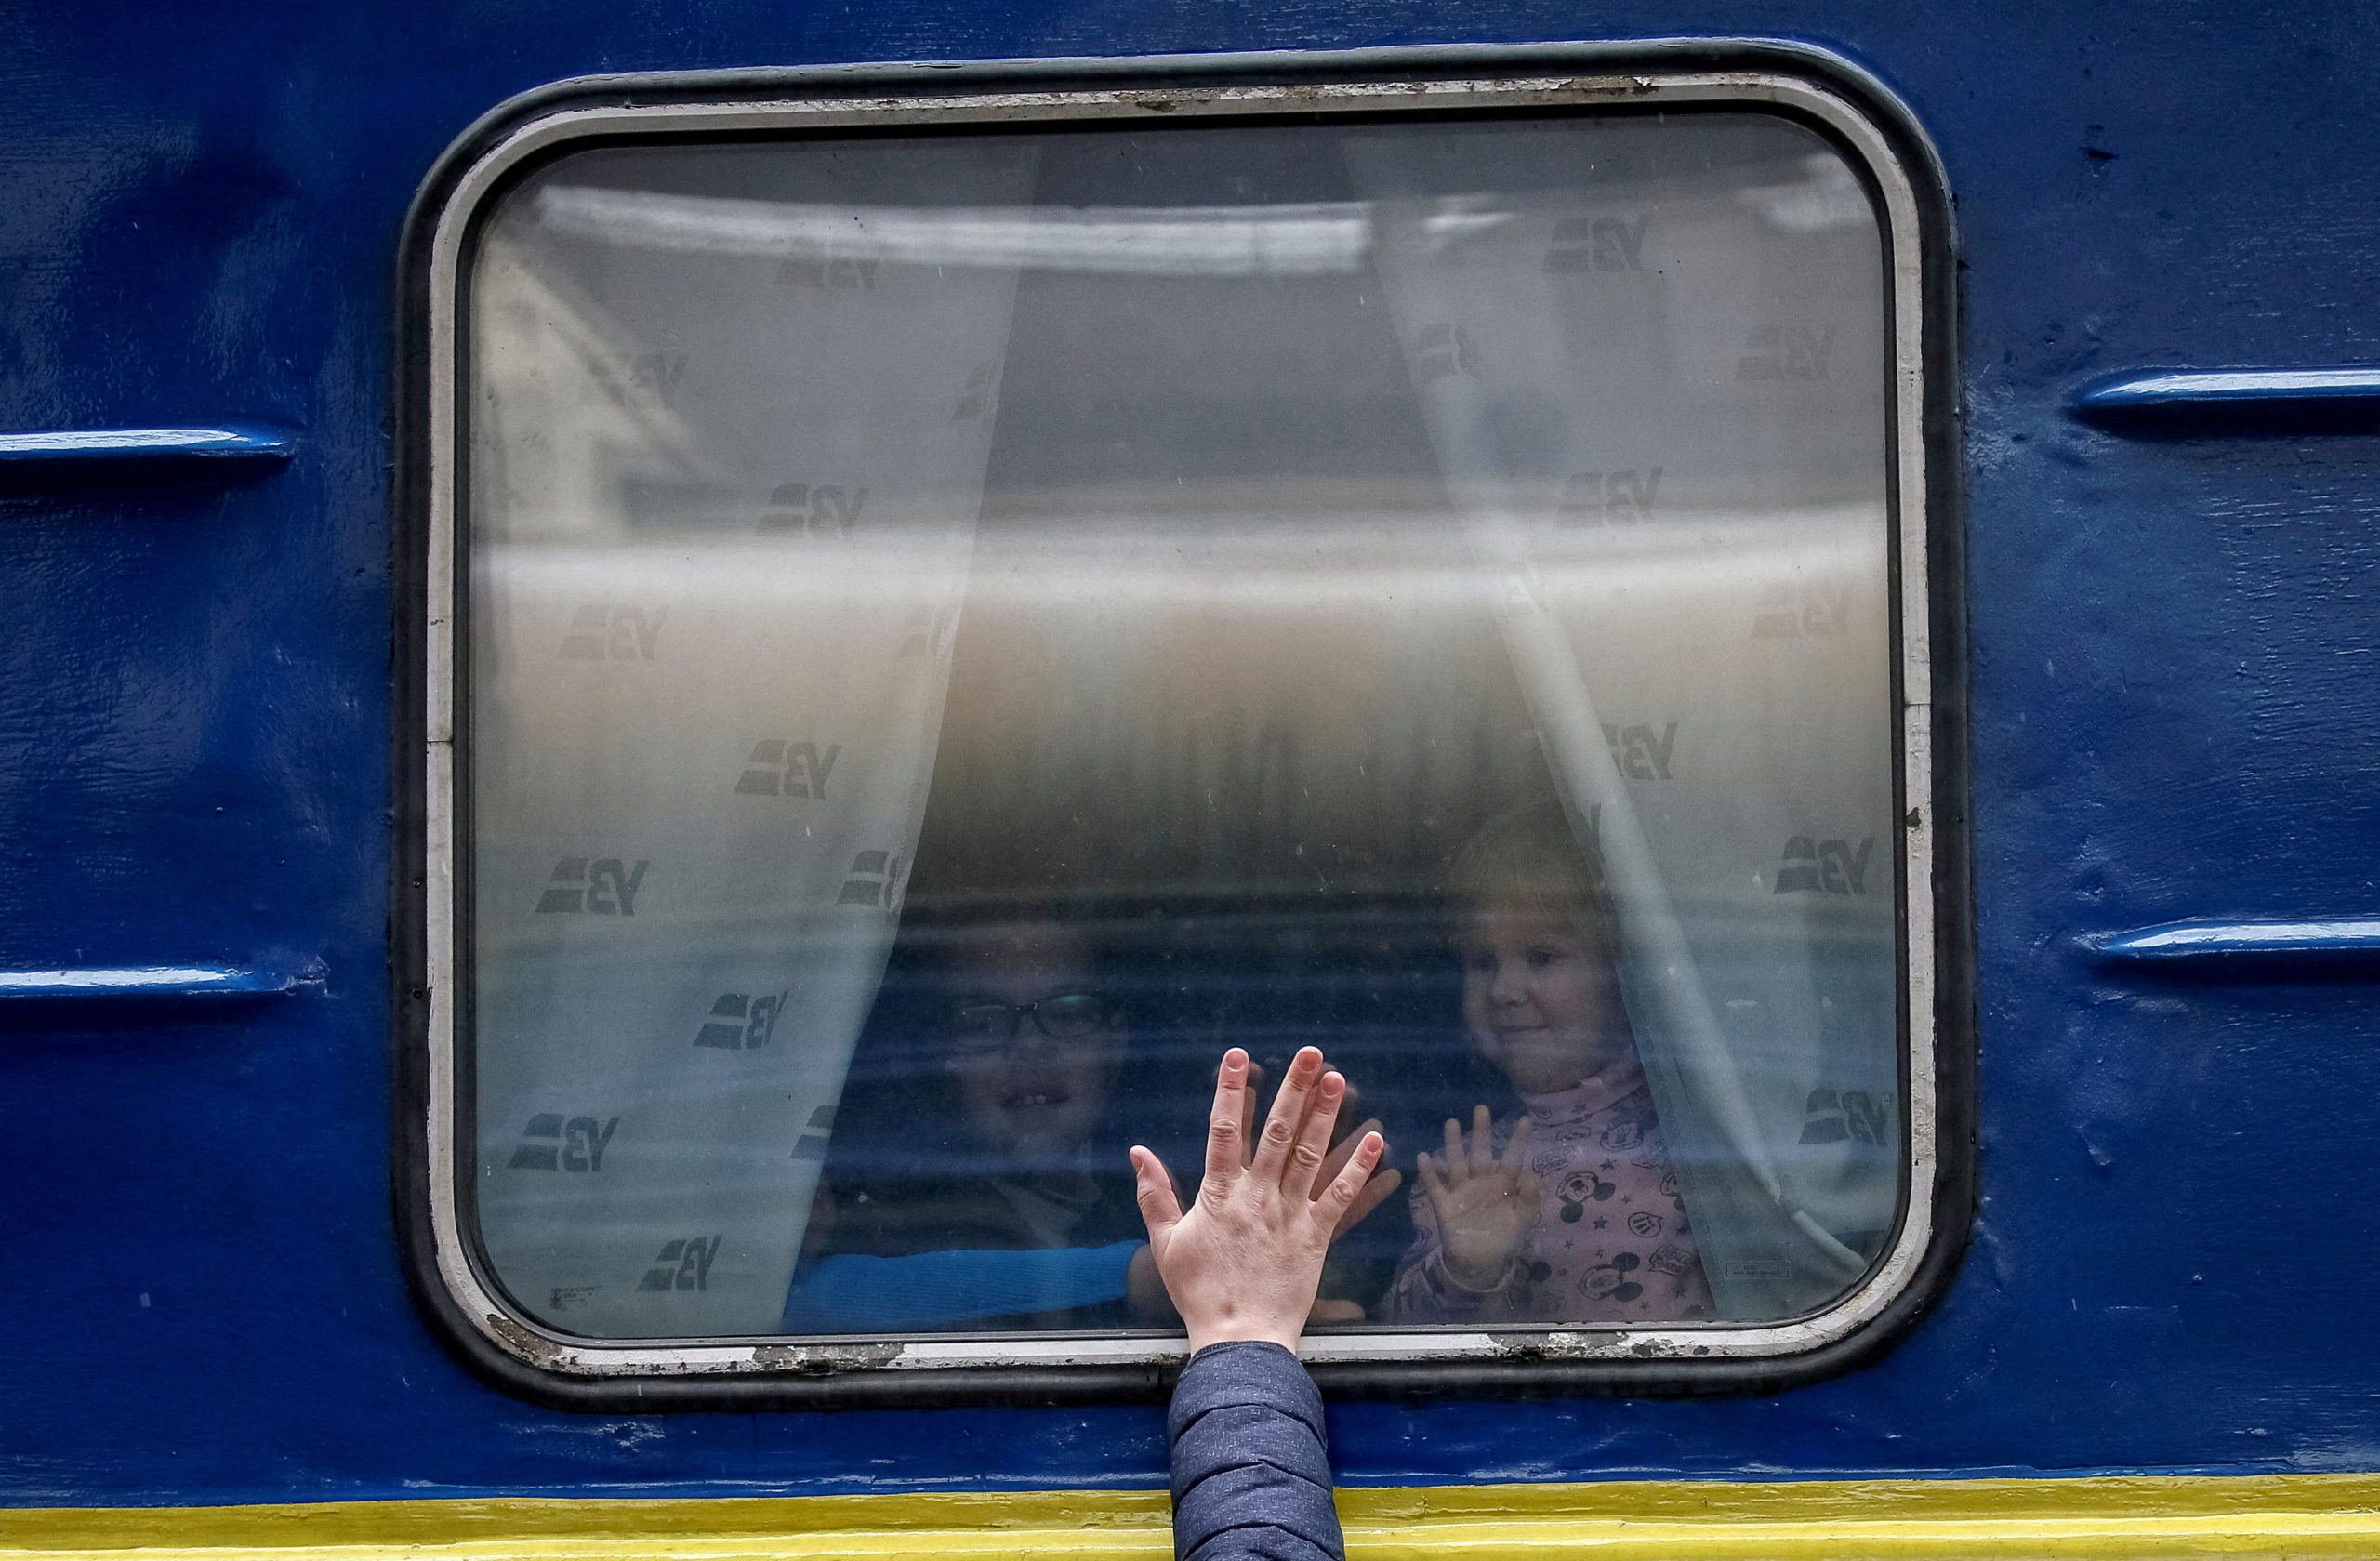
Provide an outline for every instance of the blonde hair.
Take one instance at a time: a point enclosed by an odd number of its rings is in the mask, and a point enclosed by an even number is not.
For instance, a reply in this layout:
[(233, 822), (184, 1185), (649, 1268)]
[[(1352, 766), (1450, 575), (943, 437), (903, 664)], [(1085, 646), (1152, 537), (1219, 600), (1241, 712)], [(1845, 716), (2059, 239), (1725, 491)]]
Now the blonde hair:
[(1450, 866), (1447, 880), (1448, 897), (1457, 917), (1517, 909), (1561, 918), (1578, 923), (1609, 959), (1617, 956), (1617, 930), (1599, 851), (1579, 840), (1561, 803), (1552, 799), (1519, 804), (1493, 817), (1473, 835)]

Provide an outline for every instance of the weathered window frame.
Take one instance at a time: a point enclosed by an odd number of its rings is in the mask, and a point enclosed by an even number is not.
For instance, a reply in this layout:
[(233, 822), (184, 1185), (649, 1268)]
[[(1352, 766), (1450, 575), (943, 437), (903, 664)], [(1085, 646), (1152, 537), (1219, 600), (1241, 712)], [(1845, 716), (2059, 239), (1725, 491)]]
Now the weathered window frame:
[(406, 225), (399, 298), (398, 743), (393, 937), (399, 1054), (397, 1203), (409, 1272), (420, 1302), (449, 1342), (487, 1375), (536, 1399), (585, 1409), (1028, 1401), (1156, 1394), (1184, 1354), (1179, 1336), (1091, 1334), (811, 1343), (774, 1339), (612, 1343), (568, 1338), (514, 1313), (483, 1272), (458, 1158), (471, 1143), (456, 1017), (468, 998), (467, 906), (458, 897), (457, 703), (466, 589), (459, 564), (460, 300), (473, 225), (512, 178), (561, 152), (604, 142), (1017, 125), (1194, 123), (1355, 112), (1438, 115), (1510, 110), (1612, 112), (1716, 107), (1779, 112), (1820, 130), (1860, 171), (1884, 217), (1893, 365), (1892, 575), (1901, 851), (1897, 861), (1908, 1171), (1898, 1224), (1870, 1275), (1823, 1311), (1778, 1325), (1492, 1333), (1451, 1329), (1322, 1335), (1305, 1352), (1325, 1387), (1358, 1391), (1756, 1392), (1847, 1369), (1888, 1343), (1946, 1283), (1963, 1247), (1972, 1206), (1973, 1026), (1965, 801), (1962, 578), (1954, 456), (1955, 319), (1949, 200), (1933, 151), (1897, 101), (1842, 60), (1811, 48), (1739, 41), (1670, 40), (1601, 46), (1452, 49), (593, 78), (538, 91), (497, 109), (455, 143), (426, 181)]

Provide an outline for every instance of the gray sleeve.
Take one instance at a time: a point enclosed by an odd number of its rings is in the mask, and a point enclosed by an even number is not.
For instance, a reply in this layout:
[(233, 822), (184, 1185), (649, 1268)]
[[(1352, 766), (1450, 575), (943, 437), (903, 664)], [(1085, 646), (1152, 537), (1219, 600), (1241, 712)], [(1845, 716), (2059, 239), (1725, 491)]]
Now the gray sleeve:
[(1186, 1366), (1175, 1387), (1169, 1416), (1176, 1561), (1343, 1561), (1343, 1541), (1334, 1507), (1319, 1394), (1296, 1355), (1276, 1343), (1232, 1341), (1199, 1351)]

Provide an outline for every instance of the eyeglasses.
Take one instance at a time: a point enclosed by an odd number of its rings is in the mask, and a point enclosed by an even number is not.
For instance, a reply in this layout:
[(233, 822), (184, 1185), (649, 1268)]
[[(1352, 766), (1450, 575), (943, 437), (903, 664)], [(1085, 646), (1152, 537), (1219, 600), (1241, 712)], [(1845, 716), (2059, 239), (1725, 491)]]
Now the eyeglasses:
[(947, 1012), (952, 1044), (962, 1052), (985, 1055), (1012, 1044), (1018, 1032), (1023, 1016), (1030, 1014), (1041, 1034), (1054, 1040), (1077, 1040), (1095, 1036), (1109, 1025), (1114, 1007), (1104, 995), (1084, 991), (1058, 993), (1029, 1003), (1015, 1005), (990, 999), (971, 999), (955, 1003)]

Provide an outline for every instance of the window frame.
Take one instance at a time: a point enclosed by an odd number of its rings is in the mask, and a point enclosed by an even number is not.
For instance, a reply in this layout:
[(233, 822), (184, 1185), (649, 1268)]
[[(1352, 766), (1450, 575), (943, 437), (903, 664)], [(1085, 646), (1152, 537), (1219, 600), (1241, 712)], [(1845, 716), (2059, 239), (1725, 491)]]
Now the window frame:
[(592, 1410), (1075, 1401), (1157, 1396), (1184, 1359), (1184, 1340), (1144, 1332), (605, 1342), (561, 1334), (515, 1311), (485, 1267), (466, 1193), (474, 1131), (460, 1045), (469, 1003), (468, 783), (460, 717), (469, 639), (463, 560), (464, 275), (476, 229), (509, 184), (547, 161), (592, 145), (996, 127), (1307, 120), (1332, 113), (1443, 115), (1519, 111), (1607, 112), (1699, 108), (1777, 113), (1819, 130), (1866, 182), (1883, 218), (1892, 359), (1889, 574), (1897, 734), (1893, 785), (1902, 828), (1895, 878), (1906, 1179), (1894, 1234), (1867, 1277), (1823, 1310), (1783, 1323), (1581, 1330), (1438, 1329), (1317, 1336), (1304, 1353), (1325, 1389), (1363, 1393), (1764, 1392), (1862, 1365), (1906, 1329), (1955, 1273), (1973, 1211), (1974, 1013), (1966, 797), (1962, 514), (1957, 501), (1954, 232), (1939, 160), (1907, 109), (1857, 67), (1815, 47), (1753, 41), (1659, 40), (1628, 44), (1472, 47), (595, 77), (558, 84), (500, 105), (447, 150), (415, 198), (400, 252), (394, 623), (398, 670), (391, 938), (397, 1053), (395, 1198), (408, 1278), (435, 1328), (466, 1361), (503, 1386), (551, 1405)]

